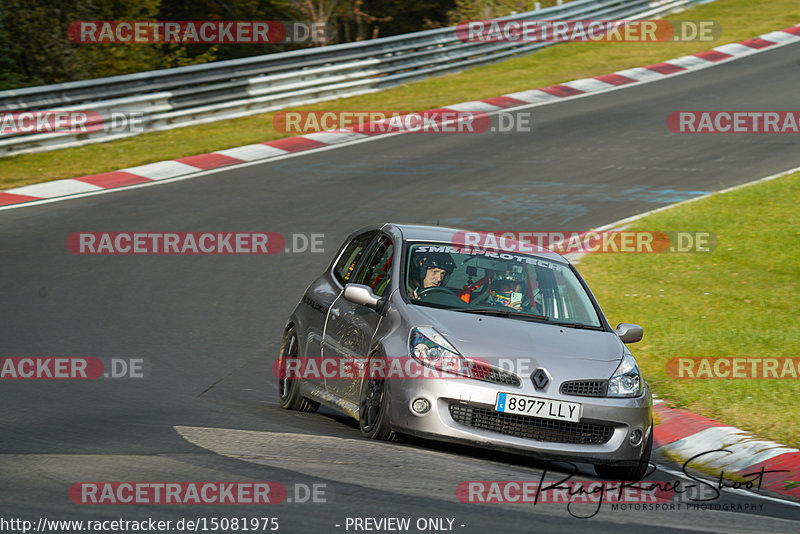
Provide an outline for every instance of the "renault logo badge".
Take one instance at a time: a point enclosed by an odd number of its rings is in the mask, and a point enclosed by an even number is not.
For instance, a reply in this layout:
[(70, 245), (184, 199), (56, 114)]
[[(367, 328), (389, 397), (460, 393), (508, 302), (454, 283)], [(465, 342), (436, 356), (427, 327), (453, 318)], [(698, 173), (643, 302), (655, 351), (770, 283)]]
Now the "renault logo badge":
[(531, 376), (531, 377), (535, 387), (538, 389), (542, 389), (549, 383), (549, 379), (546, 373), (543, 369), (539, 368)]

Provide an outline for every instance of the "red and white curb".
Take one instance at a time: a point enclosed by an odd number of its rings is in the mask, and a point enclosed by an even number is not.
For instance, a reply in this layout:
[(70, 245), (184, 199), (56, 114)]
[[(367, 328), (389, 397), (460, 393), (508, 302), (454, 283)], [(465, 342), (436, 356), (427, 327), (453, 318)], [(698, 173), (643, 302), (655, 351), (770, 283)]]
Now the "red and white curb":
[[(254, 144), (104, 173), (19, 187), (0, 192), (0, 209), (74, 196), (83, 196), (113, 189), (187, 177), (217, 168), (253, 162), (391, 135), (356, 128), (348, 130), (326, 131), (281, 139), (264, 143)], [(628, 69), (610, 74), (474, 101), (461, 103), (439, 109), (449, 111), (479, 111), (491, 114), (512, 108), (533, 107), (601, 92), (606, 92), (690, 72), (800, 41), (800, 24), (737, 43), (726, 44), (710, 50), (643, 67)]]
[(800, 451), (771, 441), (756, 439), (744, 431), (687, 411), (669, 408), (660, 401), (655, 401), (654, 410), (661, 420), (654, 430), (654, 447), (685, 461), (700, 455), (696, 460), (689, 463), (689, 467), (700, 467), (731, 475), (745, 481), (753, 479), (743, 475), (760, 472), (762, 468), (766, 471), (786, 471), (777, 473), (765, 473), (760, 488), (800, 499)]

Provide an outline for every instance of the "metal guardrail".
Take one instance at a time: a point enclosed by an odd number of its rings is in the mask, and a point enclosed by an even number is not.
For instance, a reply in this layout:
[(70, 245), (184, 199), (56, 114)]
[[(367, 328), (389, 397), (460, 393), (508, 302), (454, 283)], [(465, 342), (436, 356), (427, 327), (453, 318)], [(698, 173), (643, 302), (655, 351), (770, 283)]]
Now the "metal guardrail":
[[(0, 91), (0, 111), (58, 110), (63, 111), (95, 111), (108, 123), (115, 112), (141, 114), (141, 131), (104, 129), (90, 133), (37, 133), (15, 132), (0, 135), (0, 156), (58, 149), (128, 137), (148, 131), (157, 131), (239, 117), (370, 92), (436, 75), (503, 60), (511, 56), (531, 53), (554, 42), (464, 42), (457, 36), (455, 26), (363, 41), (119, 76), (4, 91)], [(682, 9), (690, 5), (714, 0), (577, 0), (562, 5), (505, 17), (500, 20), (640, 19)]]

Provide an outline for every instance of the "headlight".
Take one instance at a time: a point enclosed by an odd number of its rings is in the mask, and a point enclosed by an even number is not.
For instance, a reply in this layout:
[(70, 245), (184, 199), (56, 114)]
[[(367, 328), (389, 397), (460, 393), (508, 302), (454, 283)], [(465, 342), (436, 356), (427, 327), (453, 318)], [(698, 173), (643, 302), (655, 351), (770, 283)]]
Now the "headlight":
[(467, 360), (434, 328), (425, 326), (412, 329), (410, 337), (410, 355), (424, 365), (443, 371), (464, 376), (471, 376)]
[(635, 360), (630, 354), (624, 354), (621, 362), (609, 381), (607, 395), (610, 397), (636, 397), (640, 395), (642, 391), (641, 386), (641, 378), (639, 370)]

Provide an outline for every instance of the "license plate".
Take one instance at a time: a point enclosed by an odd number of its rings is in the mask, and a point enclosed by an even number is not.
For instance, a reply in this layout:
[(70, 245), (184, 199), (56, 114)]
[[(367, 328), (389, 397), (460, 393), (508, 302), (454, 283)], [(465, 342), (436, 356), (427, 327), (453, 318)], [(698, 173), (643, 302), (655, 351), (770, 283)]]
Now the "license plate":
[(573, 422), (579, 422), (582, 410), (582, 405), (578, 403), (566, 402), (548, 399), (505, 393), (498, 393), (495, 410), (499, 412), (526, 415), (536, 417), (568, 421)]

